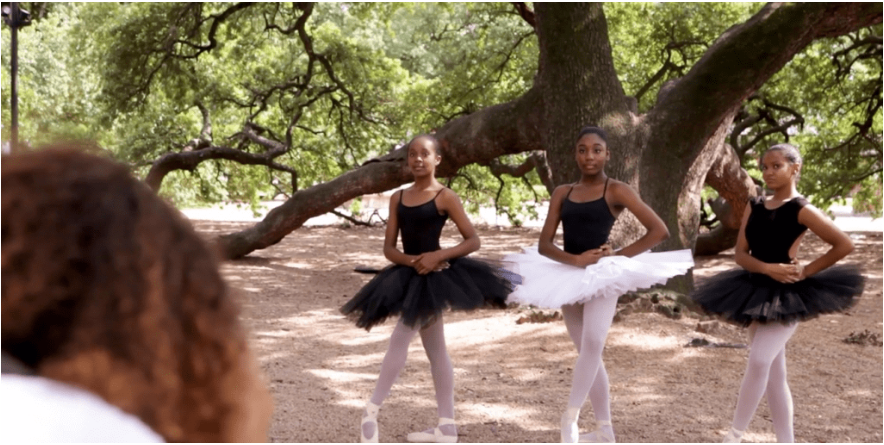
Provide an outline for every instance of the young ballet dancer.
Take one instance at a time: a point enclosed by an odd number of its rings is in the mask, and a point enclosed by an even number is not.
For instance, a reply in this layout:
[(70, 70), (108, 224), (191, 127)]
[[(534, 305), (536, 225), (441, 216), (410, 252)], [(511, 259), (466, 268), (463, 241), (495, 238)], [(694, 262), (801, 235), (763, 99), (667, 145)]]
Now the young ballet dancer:
[[(627, 292), (666, 282), (668, 278), (684, 273), (693, 266), (691, 251), (687, 249), (672, 252), (644, 253), (667, 238), (669, 234), (665, 224), (631, 187), (622, 182), (608, 178), (603, 169), (610, 155), (604, 130), (596, 127), (585, 127), (578, 134), (575, 151), (575, 160), (583, 175), (578, 183), (558, 187), (553, 193), (547, 218), (542, 229), (538, 246), (525, 249), (524, 253), (507, 256), (503, 261), (517, 264), (523, 282), (510, 297), (510, 301), (550, 308), (561, 308), (569, 335), (577, 348), (578, 354), (568, 406), (561, 420), (561, 442), (578, 442), (577, 417), (588, 395), (598, 424), (598, 430), (578, 437), (583, 442), (615, 442), (610, 413), (608, 377), (602, 361), (604, 343), (615, 312), (618, 297)], [(624, 208), (631, 210), (648, 232), (631, 244), (615, 252), (606, 242), (615, 220)], [(553, 242), (559, 222), (563, 224), (564, 250), (557, 247)]]
[[(735, 261), (743, 268), (722, 273), (712, 278), (696, 290), (691, 297), (708, 312), (720, 315), (733, 322), (750, 327), (751, 345), (747, 369), (741, 387), (731, 429), (725, 437), (724, 442), (739, 442), (749, 424), (762, 396), (766, 393), (778, 442), (794, 442), (792, 400), (786, 377), (785, 345), (797, 328), (797, 321), (812, 318), (820, 314), (844, 310), (851, 306), (864, 288), (864, 279), (856, 266), (833, 265), (854, 249), (849, 237), (835, 226), (832, 221), (797, 192), (796, 187), (802, 165), (800, 154), (794, 146), (780, 143), (768, 149), (762, 157), (761, 167), (765, 184), (773, 192), (772, 196), (754, 198), (745, 209), (735, 252)], [(832, 247), (824, 254), (808, 264), (802, 265), (795, 260), (800, 241), (808, 228)]]
[[(419, 135), (407, 145), (407, 164), (414, 176), (415, 184), (391, 196), (384, 246), (384, 256), (395, 264), (383, 270), (342, 307), (341, 311), (356, 319), (357, 326), (368, 329), (393, 315), (401, 316), (392, 334), (373, 395), (366, 405), (361, 424), (361, 442), (378, 442), (377, 412), (405, 364), (410, 341), (418, 332), (430, 362), (438, 408), (439, 422), (436, 428), (408, 434), (407, 439), (412, 442), (454, 443), (458, 440), (454, 419), (454, 399), (453, 368), (445, 346), (442, 312), (446, 309), (469, 310), (487, 306), (505, 308), (507, 295), (514, 289), (504, 272), (483, 262), (464, 257), (480, 248), (480, 241), (463, 208), (458, 196), (435, 179), (435, 170), (441, 161), (440, 142), (433, 135)], [(442, 249), (439, 243), (442, 228), (449, 217), (453, 220), (464, 239), (459, 245)], [(403, 250), (397, 249), (397, 236), (401, 232)]]

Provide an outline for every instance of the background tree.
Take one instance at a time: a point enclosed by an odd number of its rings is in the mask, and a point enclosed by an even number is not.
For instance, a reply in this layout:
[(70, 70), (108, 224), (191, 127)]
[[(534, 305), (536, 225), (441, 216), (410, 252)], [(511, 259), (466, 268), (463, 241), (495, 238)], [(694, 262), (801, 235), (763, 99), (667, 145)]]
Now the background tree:
[[(178, 201), (232, 199), (254, 201), (282, 193), (290, 199), (253, 227), (220, 239), (232, 258), (273, 244), (308, 220), (360, 195), (387, 190), (409, 181), (398, 147), (413, 134), (435, 129), (447, 148), (441, 173), (473, 203), (496, 202), (501, 212), (520, 219), (547, 188), (576, 179), (571, 153), (574, 132), (590, 121), (610, 129), (614, 153), (610, 174), (633, 185), (678, 235), (662, 248), (696, 246), (698, 253), (728, 247), (745, 198), (755, 193), (752, 171), (757, 148), (788, 138), (802, 146), (808, 160), (802, 187), (817, 204), (826, 204), (859, 184), (858, 202), (880, 213), (881, 155), (880, 6), (865, 4), (760, 5), (722, 4), (537, 5), (536, 15), (526, 4), (179, 4), (71, 5), (74, 25), (59, 40), (90, 36), (80, 58), (93, 64), (86, 71), (100, 78), (101, 94), (89, 93), (101, 107), (102, 144), (143, 170), (148, 182)], [(704, 183), (719, 191), (719, 227), (698, 239)], [(634, 235), (635, 221), (622, 217), (614, 236), (621, 242)], [(45, 53), (72, 51), (61, 44)]]

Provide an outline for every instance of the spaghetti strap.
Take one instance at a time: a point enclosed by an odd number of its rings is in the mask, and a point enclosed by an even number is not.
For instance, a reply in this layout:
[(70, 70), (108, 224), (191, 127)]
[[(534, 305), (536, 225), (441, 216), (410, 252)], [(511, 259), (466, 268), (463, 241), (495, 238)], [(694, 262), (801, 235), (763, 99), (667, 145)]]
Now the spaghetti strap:
[(439, 190), (439, 192), (433, 197), (432, 201), (433, 201), (446, 189), (444, 186), (443, 188)]
[(565, 199), (567, 200), (569, 197), (571, 192), (572, 192), (574, 185), (573, 183), (570, 188), (568, 193), (566, 194)]
[(604, 199), (606, 194), (607, 187), (609, 178), (606, 178), (604, 187), (603, 192), (602, 198)]
[(402, 203), (402, 195), (404, 194), (404, 190), (400, 190), (399, 193), (399, 197), (400, 197), (399, 202), (400, 206)]

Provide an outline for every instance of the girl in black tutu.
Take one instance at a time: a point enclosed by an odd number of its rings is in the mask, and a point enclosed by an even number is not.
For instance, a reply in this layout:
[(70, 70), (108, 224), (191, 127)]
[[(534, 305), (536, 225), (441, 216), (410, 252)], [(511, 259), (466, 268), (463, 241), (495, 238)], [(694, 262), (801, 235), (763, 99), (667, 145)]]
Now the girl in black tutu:
[[(376, 387), (362, 417), (361, 442), (378, 442), (377, 416), (379, 408), (405, 364), (409, 343), (418, 332), (430, 361), (438, 405), (439, 423), (436, 428), (409, 434), (407, 439), (412, 442), (457, 442), (454, 414), (453, 368), (445, 346), (442, 313), (445, 309), (469, 310), (487, 306), (506, 308), (506, 296), (514, 289), (504, 271), (464, 256), (479, 249), (480, 241), (463, 208), (458, 195), (438, 182), (433, 174), (441, 159), (439, 140), (430, 135), (420, 135), (409, 142), (407, 149), (407, 163), (416, 180), (412, 186), (392, 195), (384, 245), (384, 256), (395, 264), (383, 270), (342, 307), (342, 312), (356, 319), (357, 326), (368, 329), (393, 315), (401, 315), (393, 332)], [(461, 243), (451, 248), (441, 249), (439, 243), (441, 231), (448, 217), (454, 221), (464, 239)], [(401, 229), (403, 252), (397, 248), (397, 236)]]
[[(735, 251), (735, 260), (742, 268), (717, 275), (698, 288), (692, 296), (705, 310), (750, 328), (751, 346), (746, 374), (743, 380), (731, 429), (723, 442), (739, 442), (763, 395), (767, 393), (774, 429), (779, 442), (794, 442), (792, 396), (786, 380), (785, 345), (796, 329), (797, 321), (812, 318), (820, 314), (846, 310), (863, 291), (864, 279), (856, 266), (832, 266), (854, 249), (850, 238), (836, 227), (823, 213), (798, 194), (795, 185), (800, 173), (801, 159), (798, 150), (789, 144), (779, 144), (770, 148), (762, 157), (763, 180), (774, 195), (752, 199), (745, 211)], [(795, 259), (800, 241), (808, 228), (831, 246), (828, 252), (806, 265), (799, 264)]]

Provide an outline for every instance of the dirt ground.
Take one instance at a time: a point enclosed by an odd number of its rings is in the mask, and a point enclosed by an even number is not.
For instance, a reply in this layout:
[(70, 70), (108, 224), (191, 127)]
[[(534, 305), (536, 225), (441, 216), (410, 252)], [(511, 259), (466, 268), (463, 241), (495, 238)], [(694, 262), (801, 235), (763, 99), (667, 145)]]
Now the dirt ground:
[[(382, 254), (383, 228), (303, 227), (277, 245), (224, 265), (224, 273), (242, 300), (244, 321), (251, 332), (251, 341), (269, 380), (276, 404), (269, 440), (276, 442), (357, 442), (361, 410), (372, 392), (394, 323), (390, 321), (368, 332), (357, 328), (337, 310), (373, 276), (353, 272), (355, 265), (383, 266), (387, 263)], [(603, 358), (610, 376), (613, 423), (619, 442), (719, 442), (729, 427), (749, 350), (745, 349), (683, 347), (693, 338), (705, 338), (714, 342), (747, 343), (746, 330), (726, 325), (714, 335), (696, 333), (697, 318), (670, 319), (655, 313), (633, 313), (612, 326)], [(445, 314), (446, 337), (455, 372), (456, 416), (460, 442), (558, 442), (559, 420), (566, 404), (576, 353), (561, 322), (516, 324), (527, 308)], [(862, 264), (868, 277), (867, 287), (858, 305), (847, 313), (824, 316), (802, 324), (787, 347), (789, 381), (794, 401), (796, 441), (801, 442), (882, 442), (882, 347), (843, 343), (851, 333), (867, 330), (882, 335), (882, 233), (851, 232), (857, 250), (844, 261)], [(434, 390), (427, 359), (417, 338), (411, 344), (408, 363), (378, 415), (381, 442), (403, 442), (407, 433), (436, 425)], [(479, 229), (483, 247), (476, 256), (495, 259), (537, 242), (537, 229)], [(745, 436), (744, 442), (775, 442), (768, 407), (763, 400)], [(734, 266), (732, 251), (698, 260), (694, 273), (698, 280)], [(249, 223), (194, 221), (197, 229), (208, 236), (239, 230)], [(800, 258), (818, 256), (827, 246), (811, 235), (805, 239)], [(580, 415), (581, 432), (595, 429), (589, 402)], [(442, 245), (457, 243), (456, 231), (446, 226)]]

